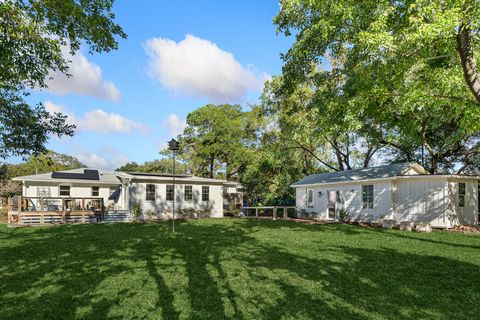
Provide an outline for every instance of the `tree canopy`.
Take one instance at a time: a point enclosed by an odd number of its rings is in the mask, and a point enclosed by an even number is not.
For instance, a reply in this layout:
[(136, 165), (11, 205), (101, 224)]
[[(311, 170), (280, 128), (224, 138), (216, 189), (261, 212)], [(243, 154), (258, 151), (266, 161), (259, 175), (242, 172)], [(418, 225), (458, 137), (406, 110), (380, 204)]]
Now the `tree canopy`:
[(296, 41), (284, 56), (283, 85), (277, 91), (276, 96), (291, 96), (299, 86), (307, 86), (314, 89), (312, 101), (313, 110), (326, 113), (327, 123), (316, 122), (319, 129), (340, 128), (346, 124), (350, 126), (342, 131), (361, 136), (374, 148), (386, 155), (395, 155), (394, 162), (403, 158), (411, 160), (426, 159), (426, 166), (432, 174), (458, 167), (460, 172), (471, 168), (472, 159), (477, 157), (480, 150), (478, 135), (480, 115), (479, 108), (478, 72), (476, 68), (476, 59), (479, 43), (475, 35), (479, 29), (479, 18), (480, 4), (476, 1), (461, 0), (443, 1), (364, 1), (360, 2), (342, 1), (332, 1), (282, 0), (280, 13), (274, 19), (279, 31), (287, 35), (295, 34)]
[[(151, 161), (147, 161), (143, 164), (138, 164), (135, 162), (131, 162), (124, 165), (114, 170), (116, 171), (127, 172), (133, 172), (156, 173), (172, 173), (173, 163), (173, 159), (162, 158), (164, 159), (159, 159)], [(188, 169), (186, 165), (176, 160), (175, 170), (176, 174), (184, 174), (188, 173)]]
[(44, 146), (50, 133), (58, 136), (73, 135), (75, 127), (66, 123), (65, 116), (58, 114), (49, 114), (41, 104), (34, 107), (29, 106), (24, 99), (31, 89), (46, 87), (45, 81), (54, 70), (68, 75), (68, 66), (69, 62), (62, 52), (65, 50), (74, 56), (84, 42), (88, 47), (90, 53), (108, 52), (119, 47), (115, 37), (127, 37), (121, 27), (114, 22), (115, 17), (112, 11), (113, 0), (69, 0), (59, 1), (37, 0), (6, 0), (0, 2), (0, 157), (4, 158), (10, 155), (27, 155), (44, 152)]
[(10, 179), (14, 177), (44, 173), (56, 171), (61, 171), (87, 167), (76, 158), (72, 156), (51, 151), (48, 151), (42, 154), (30, 156), (26, 161), (18, 164), (4, 164), (2, 167), (0, 180)]

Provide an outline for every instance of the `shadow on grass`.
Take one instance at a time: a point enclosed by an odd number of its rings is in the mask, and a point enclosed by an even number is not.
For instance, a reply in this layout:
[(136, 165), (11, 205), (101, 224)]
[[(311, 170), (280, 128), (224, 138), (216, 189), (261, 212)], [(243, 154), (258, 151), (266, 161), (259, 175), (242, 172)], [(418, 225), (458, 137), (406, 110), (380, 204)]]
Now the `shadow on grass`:
[[(472, 319), (480, 312), (478, 302), (480, 298), (479, 257), (472, 257), (471, 262), (460, 261), (478, 245), (458, 249), (452, 256), (444, 256), (443, 243), (433, 243), (437, 251), (424, 256), (408, 248), (419, 244), (418, 239), (405, 238), (400, 247), (382, 248), (381, 244), (391, 239), (393, 233), (343, 225), (305, 225), (292, 222), (232, 219), (195, 221), (178, 224), (177, 233), (172, 234), (167, 223), (98, 225), (8, 230), (0, 230), (0, 308), (3, 319), (111, 319), (158, 318), (171, 319), (188, 318), (199, 319), (252, 318), (277, 319), (282, 317), (299, 319), (366, 318), (409, 319), (423, 318)], [(472, 237), (473, 244), (480, 241)]]

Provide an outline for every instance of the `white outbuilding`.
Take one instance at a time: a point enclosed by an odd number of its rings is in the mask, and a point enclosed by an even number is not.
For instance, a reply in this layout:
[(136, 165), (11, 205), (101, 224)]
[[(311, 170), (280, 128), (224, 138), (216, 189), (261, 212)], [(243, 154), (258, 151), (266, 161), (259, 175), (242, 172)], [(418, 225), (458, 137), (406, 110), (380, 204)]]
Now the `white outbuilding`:
[(339, 218), (340, 215), (351, 221), (366, 222), (380, 222), (384, 220), (394, 220), (397, 224), (405, 221), (417, 223), (429, 223), (432, 227), (443, 228), (449, 228), (459, 225), (473, 225), (479, 223), (479, 176), (457, 175), (453, 174), (431, 175), (423, 167), (416, 163), (401, 163), (370, 168), (310, 175), (291, 185), (296, 189), (296, 206), (298, 210), (308, 216), (326, 220)]

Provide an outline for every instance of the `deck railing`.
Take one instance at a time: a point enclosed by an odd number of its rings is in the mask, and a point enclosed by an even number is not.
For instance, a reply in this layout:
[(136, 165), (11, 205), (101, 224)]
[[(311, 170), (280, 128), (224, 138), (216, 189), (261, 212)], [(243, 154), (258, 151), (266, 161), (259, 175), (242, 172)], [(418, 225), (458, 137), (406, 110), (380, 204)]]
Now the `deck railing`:
[(105, 209), (103, 198), (95, 197), (76, 198), (70, 197), (17, 197), (15, 198), (9, 198), (7, 203), (8, 213), (8, 223), (13, 224), (41, 224), (64, 223), (87, 223), (91, 221), (92, 217), (102, 217)]
[(245, 216), (250, 217), (270, 217), (274, 219), (274, 220), (280, 217), (285, 219), (289, 217), (289, 211), (293, 209), (294, 213), (296, 208), (295, 206), (256, 206), (252, 207), (243, 207), (242, 210)]

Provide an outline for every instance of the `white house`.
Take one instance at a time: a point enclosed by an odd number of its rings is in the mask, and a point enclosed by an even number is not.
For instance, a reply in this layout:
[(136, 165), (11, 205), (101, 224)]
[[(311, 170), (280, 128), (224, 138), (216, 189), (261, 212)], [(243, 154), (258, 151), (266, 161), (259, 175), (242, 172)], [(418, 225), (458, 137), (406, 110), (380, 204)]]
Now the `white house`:
[(73, 203), (69, 206), (85, 209), (89, 203), (101, 200), (108, 211), (130, 211), (135, 204), (140, 204), (143, 213), (158, 213), (167, 215), (172, 211), (175, 179), (175, 206), (177, 210), (190, 209), (208, 211), (211, 217), (223, 217), (225, 207), (234, 199), (236, 205), (241, 205), (242, 195), (240, 187), (237, 183), (219, 179), (202, 178), (193, 176), (149, 173), (133, 173), (115, 172), (93, 169), (82, 169), (71, 170), (18, 177), (12, 179), (21, 182), (23, 187), (22, 196), (28, 200), (29, 211), (43, 210), (48, 211), (57, 211), (65, 209), (65, 201)]
[(310, 175), (291, 185), (296, 189), (296, 205), (297, 209), (320, 219), (333, 219), (341, 213), (345, 215), (352, 221), (381, 221), (385, 219), (394, 220), (398, 223), (408, 221), (417, 223), (424, 222), (430, 223), (433, 227), (448, 228), (461, 224), (479, 224), (479, 176), (473, 176), (448, 174), (442, 175), (429, 175), (423, 167), (416, 163), (401, 163), (378, 167)]

